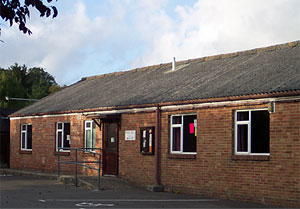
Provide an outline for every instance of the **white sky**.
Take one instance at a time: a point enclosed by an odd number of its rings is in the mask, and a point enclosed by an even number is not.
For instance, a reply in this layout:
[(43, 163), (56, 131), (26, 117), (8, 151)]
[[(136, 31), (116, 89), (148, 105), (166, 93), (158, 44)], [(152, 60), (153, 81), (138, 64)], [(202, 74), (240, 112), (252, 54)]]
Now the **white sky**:
[(5, 42), (0, 44), (0, 67), (6, 68), (16, 63), (30, 67), (36, 66), (45, 68), (49, 73), (55, 76), (56, 81), (60, 84), (72, 84), (83, 77), (119, 71), (156, 64), (171, 62), (173, 56), (178, 60), (182, 60), (266, 46), (293, 41), (300, 39), (300, 0), (121, 0), (103, 0), (99, 1), (91, 0), (59, 0), (53, 3), (59, 11), (58, 17), (54, 19), (50, 18), (41, 18), (34, 11), (27, 23), (33, 34), (30, 36), (22, 34), (16, 26), (10, 28), (1, 20), (2, 33), (1, 38)]

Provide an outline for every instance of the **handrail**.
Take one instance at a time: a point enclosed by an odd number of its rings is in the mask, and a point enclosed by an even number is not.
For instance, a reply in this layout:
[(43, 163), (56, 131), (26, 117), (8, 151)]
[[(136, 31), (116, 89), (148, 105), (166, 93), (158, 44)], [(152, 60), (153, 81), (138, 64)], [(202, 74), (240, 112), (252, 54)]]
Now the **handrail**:
[[(101, 152), (104, 149), (100, 148), (66, 148), (58, 147), (58, 151), (57, 170), (57, 174), (59, 179), (60, 173), (60, 164), (74, 164), (75, 166), (75, 176), (74, 174), (75, 185), (78, 186), (78, 176), (77, 167), (78, 165), (89, 168), (89, 169), (98, 170), (98, 189), (101, 190), (100, 180), (101, 160), (102, 155)], [(94, 154), (98, 156), (98, 160), (96, 161), (78, 161), (78, 151), (82, 151), (82, 152)], [(60, 158), (60, 154), (61, 150), (67, 150), (71, 152), (73, 150), (75, 150), (75, 161), (61, 161)], [(98, 167), (93, 167), (85, 164), (88, 163), (93, 163), (98, 164)], [(96, 152), (94, 151), (99, 150), (99, 152)]]

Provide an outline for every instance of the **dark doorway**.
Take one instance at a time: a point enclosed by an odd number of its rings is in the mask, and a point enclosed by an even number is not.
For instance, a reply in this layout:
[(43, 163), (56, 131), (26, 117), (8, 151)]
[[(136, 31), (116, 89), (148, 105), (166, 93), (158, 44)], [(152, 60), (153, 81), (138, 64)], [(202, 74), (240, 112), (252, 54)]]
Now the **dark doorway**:
[(13, 113), (17, 110), (15, 110), (4, 108), (0, 108), (0, 168), (9, 168), (10, 158), (10, 121), (8, 115)]
[(117, 123), (104, 123), (103, 143), (103, 174), (116, 175), (118, 174), (118, 127)]

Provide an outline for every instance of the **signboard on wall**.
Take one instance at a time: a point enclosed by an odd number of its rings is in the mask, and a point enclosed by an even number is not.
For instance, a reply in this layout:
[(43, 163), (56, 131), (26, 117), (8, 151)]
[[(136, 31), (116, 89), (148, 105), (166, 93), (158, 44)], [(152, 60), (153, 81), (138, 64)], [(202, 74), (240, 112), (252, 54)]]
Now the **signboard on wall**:
[(136, 140), (136, 130), (125, 130), (125, 140)]

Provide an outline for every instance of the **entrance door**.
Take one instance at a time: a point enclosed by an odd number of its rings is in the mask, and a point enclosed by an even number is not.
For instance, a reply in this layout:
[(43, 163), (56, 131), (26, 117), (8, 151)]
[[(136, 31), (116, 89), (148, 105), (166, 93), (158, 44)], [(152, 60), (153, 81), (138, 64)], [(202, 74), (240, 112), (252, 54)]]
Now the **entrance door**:
[(118, 127), (116, 123), (104, 123), (104, 138), (103, 163), (103, 174), (117, 175), (118, 171)]

